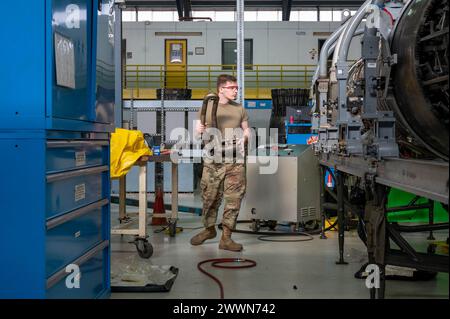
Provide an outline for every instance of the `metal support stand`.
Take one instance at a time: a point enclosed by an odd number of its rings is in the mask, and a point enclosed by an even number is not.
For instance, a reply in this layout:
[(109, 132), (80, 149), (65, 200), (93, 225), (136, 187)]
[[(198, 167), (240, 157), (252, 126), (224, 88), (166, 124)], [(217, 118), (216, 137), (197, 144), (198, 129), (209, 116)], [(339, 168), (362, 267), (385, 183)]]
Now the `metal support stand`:
[(239, 87), (238, 96), (238, 103), (241, 103), (244, 107), (245, 91), (245, 81), (244, 68), (245, 64), (244, 57), (244, 0), (236, 0), (237, 34), (237, 79)]
[[(384, 299), (385, 291), (386, 252), (389, 251), (389, 233), (386, 226), (386, 222), (382, 222), (374, 214), (370, 218), (370, 238), (367, 239), (371, 244), (370, 249), (368, 246), (369, 256), (369, 264), (376, 264), (379, 268), (379, 288), (371, 288), (370, 295), (370, 299)], [(372, 212), (372, 214), (380, 213), (384, 215), (382, 217), (386, 221), (388, 211), (386, 207), (388, 194), (388, 188), (382, 184), (373, 183), (371, 188), (372, 194), (370, 194), (373, 202), (373, 206), (378, 208), (377, 210)], [(373, 182), (373, 178), (369, 180)], [(384, 241), (384, 245), (380, 243)], [(384, 237), (384, 240), (379, 239)]]
[(385, 295), (386, 279), (386, 266), (387, 265), (383, 264), (379, 266), (380, 272), (380, 287), (378, 290), (378, 299), (385, 299)]
[(121, 223), (129, 221), (130, 218), (126, 215), (126, 176), (122, 176), (119, 180), (119, 222)]
[(344, 234), (345, 226), (344, 203), (344, 188), (342, 172), (337, 172), (337, 194), (338, 216), (338, 222), (339, 244), (339, 260), (335, 263), (344, 265), (349, 264), (344, 261)]
[[(165, 104), (164, 106), (165, 98), (165, 89), (163, 86), (161, 89), (161, 102), (160, 111), (156, 113), (157, 121), (157, 134), (160, 136), (156, 138), (155, 143), (161, 147), (165, 140), (165, 133), (166, 129), (165, 118), (166, 117), (165, 110)], [(155, 162), (155, 195), (160, 189), (164, 194), (164, 167), (162, 162)]]
[(390, 238), (388, 229), (387, 224), (387, 213), (388, 215), (387, 208), (388, 196), (390, 188), (382, 185), (376, 185), (376, 188), (379, 194), (381, 201), (380, 205), (382, 206), (383, 210), (384, 217), (386, 222), (382, 225), (385, 229), (385, 242), (383, 254), (383, 260), (380, 262), (378, 262), (380, 279), (380, 286), (378, 289), (378, 299), (385, 299), (386, 275), (386, 255), (390, 248)]
[[(386, 159), (375, 166), (362, 157), (355, 156), (349, 157), (332, 154), (320, 154), (320, 164), (324, 167), (332, 167), (338, 173), (336, 179), (337, 193), (325, 187), (326, 191), (338, 204), (324, 202), (322, 205), (331, 209), (338, 209), (338, 220), (341, 234), (343, 226), (343, 207), (356, 212), (359, 208), (352, 205), (345, 197), (342, 191), (343, 174), (350, 174), (350, 176), (357, 176), (363, 180), (366, 197), (364, 211), (364, 216), (360, 216), (364, 224), (369, 261), (361, 267), (358, 273), (363, 272), (369, 264), (378, 265), (380, 283), (379, 287), (370, 290), (370, 298), (385, 298), (386, 282), (386, 265), (411, 268), (426, 272), (440, 272), (449, 273), (449, 261), (448, 256), (436, 254), (432, 251), (425, 252), (418, 252), (407, 242), (401, 233), (409, 233), (426, 232), (426, 236), (432, 231), (448, 229), (449, 223), (434, 223), (433, 201), (440, 201), (448, 210), (448, 164), (435, 161), (396, 159)], [(406, 226), (387, 222), (387, 213), (392, 212), (407, 211), (428, 208), (430, 215), (429, 224), (423, 225)], [(417, 195), (414, 199), (405, 206), (386, 208), (388, 191), (389, 187), (394, 187)], [(343, 257), (343, 238), (339, 237), (340, 256)], [(417, 204), (417, 200), (424, 197), (429, 199), (427, 203)], [(396, 245), (390, 248), (390, 241)]]
[(122, 85), (123, 81), (122, 50), (122, 9), (117, 3), (114, 7), (114, 56), (115, 78), (115, 105), (114, 110), (115, 122), (115, 127), (120, 128), (122, 127), (123, 119), (123, 89)]
[(324, 203), (325, 199), (324, 197), (325, 195), (325, 171), (324, 167), (320, 164), (320, 180), (321, 178), (320, 187), (320, 199), (321, 219), (321, 230), (320, 239), (327, 239), (327, 237), (325, 233), (325, 220), (326, 220)]
[(172, 190), (171, 199), (172, 209), (171, 216), (169, 219), (169, 234), (171, 237), (175, 237), (176, 233), (176, 228), (178, 216), (178, 164), (174, 162), (172, 162), (172, 170), (171, 168), (172, 176)]
[[(432, 225), (434, 224), (434, 202), (431, 200), (428, 201), (429, 205), (429, 224)], [(430, 233), (428, 238), (426, 239), (431, 240), (435, 240), (435, 237), (433, 235), (433, 230), (430, 230)]]
[(132, 130), (136, 130), (137, 128), (137, 124), (135, 120), (135, 116), (134, 99), (134, 88), (132, 88), (131, 91), (130, 108), (130, 117), (129, 128)]

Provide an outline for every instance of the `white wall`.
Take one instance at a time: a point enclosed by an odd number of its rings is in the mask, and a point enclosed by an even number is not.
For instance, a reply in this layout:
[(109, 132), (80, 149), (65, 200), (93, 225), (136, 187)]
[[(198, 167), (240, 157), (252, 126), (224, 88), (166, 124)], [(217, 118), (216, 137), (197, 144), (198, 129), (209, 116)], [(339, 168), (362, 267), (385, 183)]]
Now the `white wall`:
[[(228, 38), (236, 38), (236, 22), (123, 22), (123, 36), (127, 41), (127, 52), (132, 52), (132, 58), (127, 60), (127, 64), (164, 64), (164, 39), (187, 38), (188, 50), (194, 52), (194, 55), (188, 55), (188, 64), (192, 65), (199, 64), (221, 64), (221, 40)], [(318, 49), (318, 39), (327, 38), (322, 36), (313, 36), (313, 32), (332, 32), (339, 26), (339, 22), (278, 22), (245, 22), (245, 38), (253, 39), (253, 64), (317, 64), (317, 54), (313, 60), (308, 52), (313, 48)], [(172, 32), (170, 31), (197, 32), (202, 32), (202, 36), (155, 36), (155, 32)], [(355, 39), (350, 50), (349, 59), (356, 59), (359, 55), (359, 41)], [(195, 55), (195, 47), (205, 47), (205, 55)], [(297, 35), (301, 32), (305, 32), (305, 35)]]

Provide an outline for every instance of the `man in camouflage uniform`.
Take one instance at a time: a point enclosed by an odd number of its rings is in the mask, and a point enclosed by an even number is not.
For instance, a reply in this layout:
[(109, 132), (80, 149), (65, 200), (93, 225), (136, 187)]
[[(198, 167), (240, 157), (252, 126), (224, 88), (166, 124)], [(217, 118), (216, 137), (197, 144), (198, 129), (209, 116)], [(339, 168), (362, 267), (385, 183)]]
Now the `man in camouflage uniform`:
[[(215, 238), (217, 234), (215, 227), (217, 219), (217, 213), (224, 197), (225, 203), (222, 222), (223, 230), (221, 239), (218, 248), (233, 251), (242, 251), (242, 245), (235, 242), (231, 239), (231, 235), (232, 231), (235, 227), (246, 185), (245, 174), (245, 162), (240, 162), (235, 159), (230, 162), (209, 162), (205, 160), (202, 174), (201, 185), (203, 205), (202, 219), (205, 229), (191, 239), (191, 245), (201, 245), (205, 240)], [(243, 138), (248, 139), (250, 132), (248, 124), (248, 116), (244, 107), (233, 102), (236, 98), (238, 89), (236, 77), (228, 75), (220, 75), (217, 80), (217, 89), (219, 98), (219, 102), (217, 112), (217, 125), (223, 137), (226, 135), (226, 129), (243, 129)], [(211, 114), (206, 113), (206, 126), (199, 123), (196, 128), (197, 133), (203, 133), (211, 122)]]

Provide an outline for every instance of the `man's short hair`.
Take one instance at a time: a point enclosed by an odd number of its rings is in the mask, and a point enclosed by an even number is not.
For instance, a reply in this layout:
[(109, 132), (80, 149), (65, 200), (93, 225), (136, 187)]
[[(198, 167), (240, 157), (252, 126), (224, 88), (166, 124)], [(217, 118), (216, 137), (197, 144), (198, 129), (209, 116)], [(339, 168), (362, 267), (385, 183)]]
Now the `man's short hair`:
[(219, 90), (219, 88), (223, 85), (227, 83), (225, 82), (237, 82), (237, 81), (236, 77), (228, 74), (222, 74), (218, 76), (217, 81), (217, 90)]

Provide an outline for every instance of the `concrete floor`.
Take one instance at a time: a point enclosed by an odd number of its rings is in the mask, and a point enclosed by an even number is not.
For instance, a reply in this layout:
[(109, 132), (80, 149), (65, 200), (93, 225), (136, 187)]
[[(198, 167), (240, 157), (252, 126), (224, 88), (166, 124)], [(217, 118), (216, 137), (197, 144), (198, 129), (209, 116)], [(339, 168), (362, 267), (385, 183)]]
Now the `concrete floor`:
[[(194, 299), (206, 299), (219, 298), (219, 288), (216, 283), (197, 269), (198, 262), (206, 259), (224, 257), (241, 257), (254, 260), (258, 264), (254, 268), (234, 270), (213, 268), (205, 265), (208, 270), (223, 282), (225, 298), (242, 299), (246, 298), (255, 299), (267, 298), (280, 299), (316, 299), (325, 298), (364, 299), (369, 298), (369, 291), (365, 286), (365, 280), (354, 279), (354, 274), (366, 260), (365, 248), (355, 232), (345, 232), (345, 258), (349, 265), (335, 265), (338, 255), (338, 240), (336, 231), (327, 232), (328, 239), (322, 240), (316, 235), (312, 241), (285, 243), (267, 242), (259, 241), (255, 235), (243, 234), (233, 234), (233, 239), (245, 246), (241, 253), (235, 253), (218, 249), (219, 236), (200, 246), (190, 246), (189, 239), (200, 230), (189, 229), (201, 226), (200, 217), (187, 213), (180, 213), (178, 225), (185, 229), (173, 238), (164, 233), (153, 233), (157, 226), (149, 226), (149, 239), (154, 248), (153, 256), (147, 261), (154, 265), (170, 265), (179, 268), (179, 273), (170, 292), (160, 293), (113, 293), (111, 298)], [(439, 273), (435, 279), (421, 282), (387, 281), (386, 288), (386, 298), (449, 298), (449, 274)], [(134, 237), (128, 236), (113, 235), (111, 239), (112, 262), (123, 260), (137, 254), (135, 246), (128, 243)], [(425, 250), (427, 234), (414, 234), (410, 239), (418, 249)], [(117, 225), (118, 205), (112, 204), (112, 224)], [(181, 195), (180, 202), (189, 202), (198, 204), (198, 200), (189, 197), (193, 195)], [(439, 239), (445, 240), (449, 233), (442, 232), (435, 235)], [(248, 224), (238, 226), (242, 229), (248, 228)], [(129, 211), (136, 211), (136, 207), (128, 207)], [(166, 198), (165, 203), (171, 202)]]

